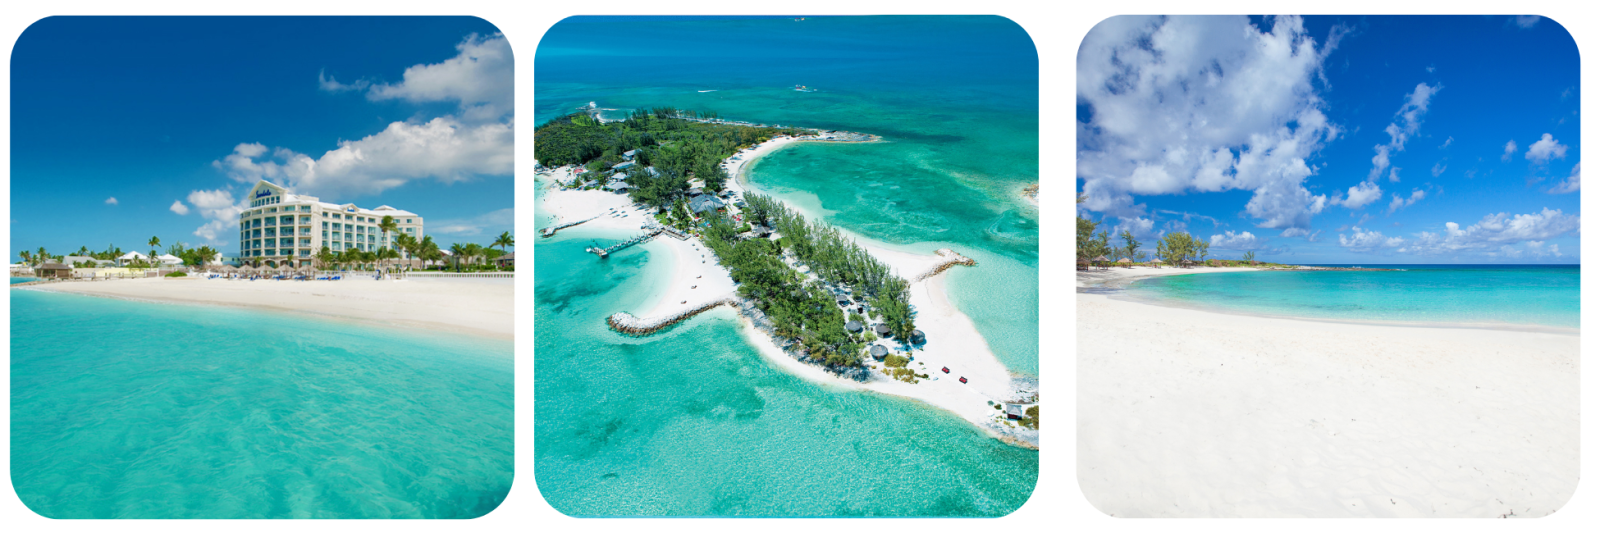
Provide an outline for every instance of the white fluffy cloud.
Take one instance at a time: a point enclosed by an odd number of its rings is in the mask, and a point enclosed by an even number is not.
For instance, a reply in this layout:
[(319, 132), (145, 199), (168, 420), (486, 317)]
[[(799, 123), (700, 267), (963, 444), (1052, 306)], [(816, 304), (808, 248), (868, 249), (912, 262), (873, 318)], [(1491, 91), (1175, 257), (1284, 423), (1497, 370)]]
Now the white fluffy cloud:
[(513, 126), (511, 122), (466, 125), (449, 116), (436, 118), (425, 123), (395, 122), (382, 131), (358, 140), (340, 142), (338, 147), (317, 158), (280, 148), (269, 158), (265, 146), (258, 144), (240, 144), (231, 155), (212, 163), (242, 184), (267, 179), (289, 187), (300, 193), (333, 198), (378, 193), (411, 181), (433, 178), (446, 183), (463, 181), (474, 175), (510, 175), (513, 168)]
[(1566, 215), (1560, 211), (1546, 208), (1537, 213), (1513, 215), (1501, 213), (1487, 215), (1477, 223), (1464, 229), (1454, 222), (1446, 222), (1444, 233), (1420, 232), (1405, 251), (1422, 254), (1437, 254), (1464, 251), (1483, 251), (1496, 249), (1501, 246), (1522, 244), (1528, 241), (1543, 241), (1577, 231), (1580, 226), (1580, 217), (1576, 215)]
[(1581, 162), (1574, 165), (1568, 177), (1563, 181), (1550, 188), (1546, 192), (1553, 194), (1563, 194), (1576, 192), (1580, 190), (1580, 170)]
[(1439, 146), (1440, 149), (1444, 149), (1449, 147), (1453, 142), (1453, 136), (1449, 136), (1444, 143)]
[(221, 237), (231, 236), (237, 231), (239, 214), (248, 206), (244, 199), (235, 200), (232, 194), (223, 188), (215, 190), (197, 190), (190, 193), (187, 198), (188, 202), (202, 217), (209, 219), (207, 223), (192, 233), (211, 244), (222, 244), (229, 242)]
[(1233, 250), (1244, 251), (1261, 249), (1266, 247), (1268, 239), (1256, 236), (1247, 231), (1241, 232), (1227, 231), (1223, 234), (1214, 234), (1210, 236), (1209, 241), (1210, 247), (1221, 250)]
[(1343, 234), (1339, 234), (1339, 242), (1341, 246), (1351, 251), (1360, 252), (1366, 252), (1388, 248), (1395, 248), (1404, 243), (1404, 239), (1400, 237), (1385, 237), (1380, 231), (1365, 231), (1360, 227), (1352, 228), (1352, 235), (1348, 237)]
[(372, 84), (366, 95), (371, 100), (401, 99), (412, 102), (453, 101), (460, 103), (462, 118), (469, 120), (495, 120), (512, 110), (514, 92), (512, 51), (505, 37), (499, 34), (483, 37), (473, 34), (457, 45), (458, 55), (439, 63), (413, 66), (406, 69), (402, 82), (395, 84)]
[(1330, 203), (1341, 205), (1350, 209), (1359, 209), (1381, 198), (1382, 190), (1375, 182), (1365, 181), (1349, 188), (1345, 196), (1341, 199), (1337, 193)]
[(1421, 190), (1414, 190), (1412, 194), (1408, 197), (1402, 197), (1397, 194), (1392, 194), (1392, 200), (1388, 207), (1388, 212), (1391, 214), (1400, 209), (1416, 203), (1426, 197), (1426, 192)]
[(1517, 149), (1517, 145), (1513, 140), (1509, 140), (1505, 146), (1503, 155), (1501, 156), (1502, 161), (1509, 161), (1514, 153)]
[(1440, 87), (1419, 83), (1406, 97), (1406, 101), (1396, 113), (1395, 120), (1383, 130), (1390, 136), (1390, 143), (1375, 146), (1376, 155), (1372, 159), (1373, 167), (1369, 172), (1368, 181), (1376, 181), (1388, 168), (1390, 181), (1395, 182), (1399, 181), (1397, 169), (1389, 169), (1391, 152), (1404, 151), (1405, 144), (1420, 128), (1422, 115), (1426, 113), (1431, 97), (1439, 91)]
[(1559, 143), (1551, 134), (1545, 132), (1540, 139), (1529, 146), (1529, 150), (1525, 154), (1525, 158), (1530, 161), (1540, 164), (1548, 163), (1552, 159), (1559, 159), (1564, 158), (1566, 151), (1568, 147)]
[(1270, 32), (1261, 32), (1243, 16), (1150, 17), (1120, 16), (1103, 21), (1086, 36), (1079, 51), (1077, 96), (1091, 111), (1090, 119), (1079, 123), (1078, 175), (1084, 180), (1084, 208), (1120, 217), (1136, 217), (1144, 213), (1144, 205), (1135, 205), (1133, 195), (1246, 190), (1254, 192), (1244, 211), (1266, 229), (1304, 228), (1327, 204), (1327, 196), (1313, 195), (1302, 184), (1314, 171), (1304, 162), (1321, 144), (1339, 133), (1320, 110), (1323, 104), (1310, 83), (1340, 34), (1337, 29), (1320, 52), (1298, 17), (1276, 17)]
[(117, 205), (119, 204), (118, 200), (114, 197), (109, 197), (103, 202), (107, 205)]
[(1119, 218), (1119, 223), (1112, 230), (1112, 234), (1119, 235), (1125, 230), (1136, 239), (1149, 239), (1158, 238), (1164, 233), (1155, 229), (1154, 219), (1139, 217), (1129, 217), (1127, 218)]
[(188, 214), (190, 210), (187, 206), (183, 204), (181, 200), (175, 200), (173, 204), (169, 208), (170, 210), (179, 215), (184, 215)]
[(1437, 177), (1444, 173), (1447, 167), (1442, 161), (1432, 167), (1431, 171), (1432, 177)]

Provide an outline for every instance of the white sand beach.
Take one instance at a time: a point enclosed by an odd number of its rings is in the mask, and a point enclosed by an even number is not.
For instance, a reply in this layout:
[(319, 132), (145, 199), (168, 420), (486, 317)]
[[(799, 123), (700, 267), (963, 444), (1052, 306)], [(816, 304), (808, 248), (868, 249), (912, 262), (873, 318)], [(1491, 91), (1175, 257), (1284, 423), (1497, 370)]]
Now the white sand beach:
[[(1579, 461), (1579, 336), (1572, 334), (1460, 328), (1405, 327), (1244, 316), (1121, 301), (1102, 294), (1077, 294), (1078, 420), (1078, 484), (1094, 507), (1118, 517), (1538, 517), (1557, 511), (1577, 489)], [(1139, 267), (1079, 274), (1079, 287), (1144, 276), (1190, 274), (1232, 269), (1156, 269)]]
[(43, 285), (20, 290), (37, 290), (156, 302), (228, 306), (294, 313), (316, 317), (331, 317), (391, 327), (419, 328), (506, 340), (513, 339), (514, 284), (511, 279), (462, 279), (414, 278), (396, 281), (361, 279), (330, 281), (223, 280), (188, 277), (72, 282)]
[[(952, 412), (999, 437), (1018, 437), (995, 422), (1000, 413), (988, 402), (1008, 402), (1026, 396), (1013, 388), (1012, 378), (970, 320), (946, 298), (942, 274), (911, 284), (911, 304), (917, 308), (916, 327), (925, 333), (927, 342), (914, 352), (910, 368), (930, 378), (913, 384), (897, 381), (875, 371), (871, 380), (864, 383), (841, 378), (786, 355), (745, 318), (743, 327), (750, 341), (775, 365), (797, 375), (834, 386), (905, 396)], [(734, 296), (736, 287), (726, 270), (717, 264), (715, 256), (694, 238), (684, 241), (662, 235), (643, 245), (653, 250), (667, 250), (672, 256), (674, 273), (660, 299), (640, 312), (625, 310), (646, 321), (701, 307), (708, 302)], [(553, 187), (544, 190), (539, 211), (555, 218), (557, 224), (603, 215), (578, 227), (637, 233), (651, 216), (632, 207), (626, 195), (594, 190), (564, 190)], [(909, 281), (944, 260), (930, 248), (925, 255), (895, 250), (856, 236), (857, 243)], [(740, 161), (726, 161), (732, 176), (744, 171), (752, 160), (798, 140), (786, 137), (772, 140), (744, 153)], [(1037, 446), (1037, 433), (1020, 432), (1023, 445)], [(549, 177), (558, 181), (570, 178), (569, 168), (554, 169)], [(745, 190), (730, 179), (727, 188), (737, 191)], [(628, 217), (612, 217), (613, 212), (627, 213)], [(966, 384), (959, 383), (960, 376), (969, 379)], [(941, 371), (949, 366), (949, 375)], [(872, 363), (875, 370), (882, 364)]]

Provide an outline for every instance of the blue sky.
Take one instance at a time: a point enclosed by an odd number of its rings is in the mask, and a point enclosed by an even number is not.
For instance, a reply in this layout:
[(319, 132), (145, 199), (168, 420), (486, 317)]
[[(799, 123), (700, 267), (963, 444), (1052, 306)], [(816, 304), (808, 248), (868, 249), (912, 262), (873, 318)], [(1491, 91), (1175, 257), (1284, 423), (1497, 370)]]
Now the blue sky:
[(151, 235), (193, 246), (212, 245), (233, 256), (238, 250), (233, 225), (248, 189), (261, 177), (327, 201), (371, 207), (386, 204), (423, 215), (427, 232), (445, 247), (454, 242), (487, 244), (500, 232), (513, 230), (512, 133), (514, 123), (511, 49), (493, 24), (471, 17), (296, 18), (292, 17), (55, 17), (36, 22), (18, 38), (12, 57), (11, 262), (19, 251), (45, 247), (53, 254), (117, 245), (126, 250), (144, 250)]
[(1185, 231), (1211, 242), (1211, 257), (1235, 258), (1252, 249), (1260, 259), (1297, 263), (1578, 263), (1580, 210), (1579, 59), (1575, 42), (1556, 21), (1539, 17), (1437, 16), (1327, 16), (1319, 17), (1116, 17), (1098, 24), (1084, 40), (1077, 55), (1077, 182), (1080, 214), (1137, 235), (1149, 250), (1165, 231)]

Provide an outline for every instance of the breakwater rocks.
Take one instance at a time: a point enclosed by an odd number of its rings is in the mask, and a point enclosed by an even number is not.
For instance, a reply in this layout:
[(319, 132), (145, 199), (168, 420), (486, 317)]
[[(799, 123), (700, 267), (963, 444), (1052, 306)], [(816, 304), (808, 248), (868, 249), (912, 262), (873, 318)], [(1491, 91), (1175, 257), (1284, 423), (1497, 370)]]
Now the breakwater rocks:
[(977, 265), (976, 261), (970, 258), (964, 256), (950, 249), (938, 249), (935, 253), (942, 258), (940, 262), (936, 264), (927, 271), (910, 279), (911, 283), (918, 282), (941, 273), (951, 267), (956, 265), (975, 266)]
[(637, 336), (649, 335), (677, 323), (701, 313), (723, 305), (738, 306), (741, 302), (736, 298), (729, 297), (712, 301), (681, 312), (670, 314), (665, 316), (642, 319), (626, 312), (619, 312), (609, 316), (606, 320), (609, 327), (615, 331), (623, 334)]

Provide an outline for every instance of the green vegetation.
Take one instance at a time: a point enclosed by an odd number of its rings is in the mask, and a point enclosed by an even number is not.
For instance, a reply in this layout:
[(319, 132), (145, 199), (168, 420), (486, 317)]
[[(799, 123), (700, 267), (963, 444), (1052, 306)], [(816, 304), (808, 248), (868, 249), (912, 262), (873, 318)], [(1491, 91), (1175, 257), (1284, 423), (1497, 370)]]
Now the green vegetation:
[(707, 191), (721, 191), (727, 176), (720, 163), (740, 150), (782, 135), (805, 135), (812, 131), (800, 128), (776, 128), (704, 123), (694, 120), (715, 118), (715, 113), (680, 110), (666, 107), (635, 111), (627, 120), (602, 124), (586, 113), (576, 113), (556, 118), (538, 127), (535, 132), (535, 158), (545, 166), (582, 165), (592, 172), (603, 173), (625, 160), (624, 153), (635, 149), (634, 165), (623, 174), (627, 183), (633, 187), (628, 194), (635, 202), (664, 207), (686, 194), (689, 179), (703, 179)]
[(1243, 254), (1242, 259), (1244, 261), (1253, 263), (1255, 260), (1255, 251), (1248, 251)]
[(1186, 232), (1168, 232), (1157, 244), (1157, 256), (1168, 264), (1179, 265), (1183, 260), (1196, 261), (1203, 261), (1208, 252), (1209, 243), (1203, 240), (1195, 238)]
[(810, 282), (781, 258), (786, 250), (808, 264), (822, 281), (848, 285), (857, 294), (869, 297), (877, 311), (890, 318), (886, 323), (897, 334), (907, 338), (914, 327), (909, 311), (907, 283), (831, 227), (811, 224), (776, 201), (756, 194), (746, 197), (752, 208), (745, 213), (754, 221), (773, 224), (784, 237), (779, 241), (743, 238), (739, 230), (727, 216), (711, 216), (702, 238), (737, 284), (740, 295), (750, 300), (772, 321), (775, 336), (797, 342), (811, 359), (836, 367), (860, 367), (868, 333), (852, 334), (845, 329), (846, 314), (837, 306), (835, 294), (822, 283)]
[(187, 274), (183, 272), (171, 272), (167, 274), (166, 273), (165, 277), (175, 278), (176, 277), (185, 277)]
[(909, 305), (909, 282), (891, 273), (889, 268), (853, 242), (843, 237), (837, 229), (823, 224), (812, 224), (774, 199), (758, 194), (745, 194), (747, 221), (772, 226), (782, 237), (783, 246), (826, 282), (850, 286), (855, 293), (866, 296), (875, 314), (882, 317), (891, 334), (902, 339), (908, 339), (915, 328)]
[(1025, 410), (1025, 417), (1019, 421), (1022, 426), (1037, 430), (1039, 427), (1039, 405), (1034, 405)]

